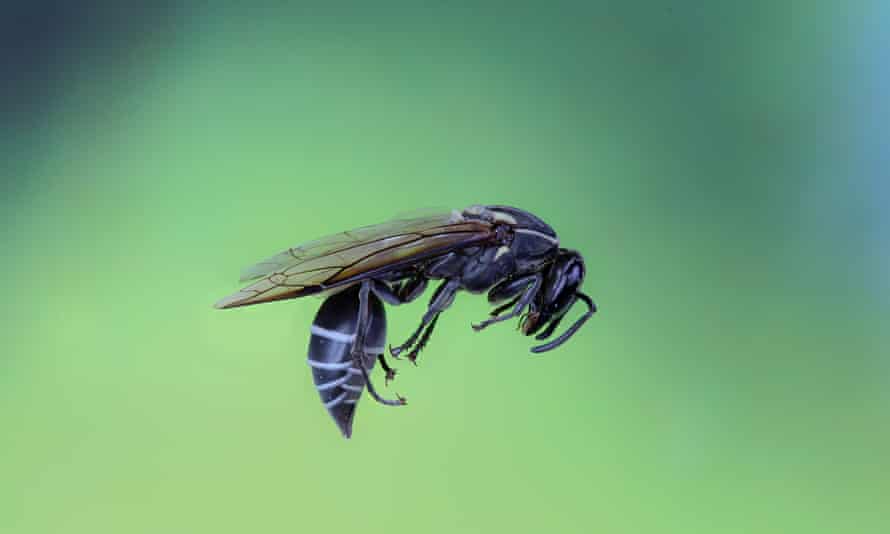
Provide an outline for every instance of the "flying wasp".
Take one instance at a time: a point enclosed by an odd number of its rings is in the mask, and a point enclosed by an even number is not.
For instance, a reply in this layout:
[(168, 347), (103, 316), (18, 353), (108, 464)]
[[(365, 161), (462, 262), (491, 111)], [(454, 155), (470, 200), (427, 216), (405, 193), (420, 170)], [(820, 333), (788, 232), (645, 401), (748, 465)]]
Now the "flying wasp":
[[(413, 301), (423, 293), (431, 279), (440, 281), (418, 326), (405, 342), (388, 350), (396, 360), (405, 354), (412, 364), (429, 341), (441, 313), (451, 305), (458, 291), (464, 290), (477, 295), (487, 291), (488, 302), (497, 305), (488, 318), (472, 326), (476, 332), (503, 321), (519, 317), (521, 332), (545, 343), (530, 348), (535, 354), (562, 346), (597, 310), (591, 298), (579, 290), (585, 275), (584, 259), (578, 252), (560, 247), (558, 237), (551, 227), (536, 216), (511, 206), (473, 206), (462, 210), (403, 218), (336, 234), (286, 250), (243, 271), (241, 281), (254, 281), (251, 285), (217, 302), (215, 307), (223, 309), (314, 295), (325, 298), (311, 326), (308, 361), (320, 399), (346, 438), (351, 436), (355, 407), (365, 387), (378, 403), (397, 406), (407, 404), (401, 395), (393, 399), (381, 397), (368, 376), (378, 360), (385, 373), (387, 384), (396, 374), (385, 358), (386, 320), (384, 304), (397, 305)], [(563, 332), (550, 340), (569, 309), (580, 300), (588, 310)]]

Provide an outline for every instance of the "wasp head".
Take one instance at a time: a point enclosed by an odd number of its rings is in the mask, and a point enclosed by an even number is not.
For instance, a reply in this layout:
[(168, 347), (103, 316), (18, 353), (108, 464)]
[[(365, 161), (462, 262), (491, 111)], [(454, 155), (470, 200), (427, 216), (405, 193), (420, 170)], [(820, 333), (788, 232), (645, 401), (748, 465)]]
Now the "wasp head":
[(542, 286), (528, 313), (523, 317), (520, 327), (524, 335), (531, 335), (536, 333), (549, 323), (547, 329), (539, 335), (538, 339), (549, 337), (562, 318), (577, 298), (577, 291), (583, 281), (585, 274), (584, 260), (579, 253), (561, 248), (556, 258), (547, 269)]

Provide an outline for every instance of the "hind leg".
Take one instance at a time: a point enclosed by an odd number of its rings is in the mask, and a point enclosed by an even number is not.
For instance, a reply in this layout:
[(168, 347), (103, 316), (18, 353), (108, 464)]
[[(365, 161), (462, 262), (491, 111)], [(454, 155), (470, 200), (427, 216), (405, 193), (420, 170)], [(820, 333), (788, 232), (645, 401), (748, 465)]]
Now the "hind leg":
[(351, 349), (351, 354), (354, 365), (362, 375), (369, 393), (376, 401), (386, 405), (394, 406), (398, 406), (406, 404), (406, 399), (398, 395), (396, 400), (387, 399), (380, 396), (377, 392), (370, 378), (368, 370), (365, 365), (365, 341), (370, 323), (369, 302), (369, 295), (373, 282), (368, 279), (361, 284), (359, 291), (359, 308), (357, 322), (356, 334)]
[[(400, 283), (393, 288), (383, 282), (375, 280), (370, 281), (370, 289), (378, 298), (387, 303), (396, 306), (413, 301), (421, 295), (428, 285), (428, 279), (420, 275), (416, 275)], [(394, 380), (397, 370), (392, 368), (387, 362), (383, 353), (378, 355), (378, 360), (386, 373), (385, 380), (386, 387), (390, 381)]]
[(387, 386), (390, 381), (394, 380), (397, 371), (391, 367), (390, 367), (385, 358), (383, 353), (377, 354), (377, 359), (386, 373), (385, 378), (385, 386)]

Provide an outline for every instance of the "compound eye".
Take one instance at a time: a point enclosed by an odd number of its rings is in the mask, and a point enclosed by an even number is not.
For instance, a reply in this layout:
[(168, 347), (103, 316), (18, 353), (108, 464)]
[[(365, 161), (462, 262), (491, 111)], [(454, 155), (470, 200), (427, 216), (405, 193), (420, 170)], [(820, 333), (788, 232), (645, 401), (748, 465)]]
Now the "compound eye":
[(573, 300), (575, 293), (575, 289), (577, 289), (577, 285), (565, 285), (563, 289), (549, 305), (546, 311), (553, 316), (559, 316), (566, 312)]
[(573, 301), (575, 293), (583, 280), (584, 274), (583, 263), (570, 259), (564, 263), (559, 264), (552, 274), (552, 278), (549, 282), (549, 290), (546, 296), (546, 302), (545, 311), (554, 316), (563, 315)]

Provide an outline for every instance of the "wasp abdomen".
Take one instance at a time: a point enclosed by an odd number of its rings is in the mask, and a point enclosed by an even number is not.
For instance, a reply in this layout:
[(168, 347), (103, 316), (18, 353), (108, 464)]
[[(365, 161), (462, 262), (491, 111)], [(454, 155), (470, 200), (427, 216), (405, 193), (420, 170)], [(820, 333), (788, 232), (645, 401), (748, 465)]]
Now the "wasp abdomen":
[[(351, 436), (353, 419), (356, 405), (364, 389), (365, 382), (360, 369), (356, 366), (351, 353), (357, 327), (359, 306), (358, 286), (327, 297), (318, 311), (312, 325), (308, 354), (308, 363), (312, 369), (313, 380), (322, 402), (346, 438)], [(384, 351), (386, 332), (385, 313), (382, 302), (371, 292), (368, 297), (369, 319), (364, 348), (366, 369), (371, 370), (375, 364), (377, 356)]]

